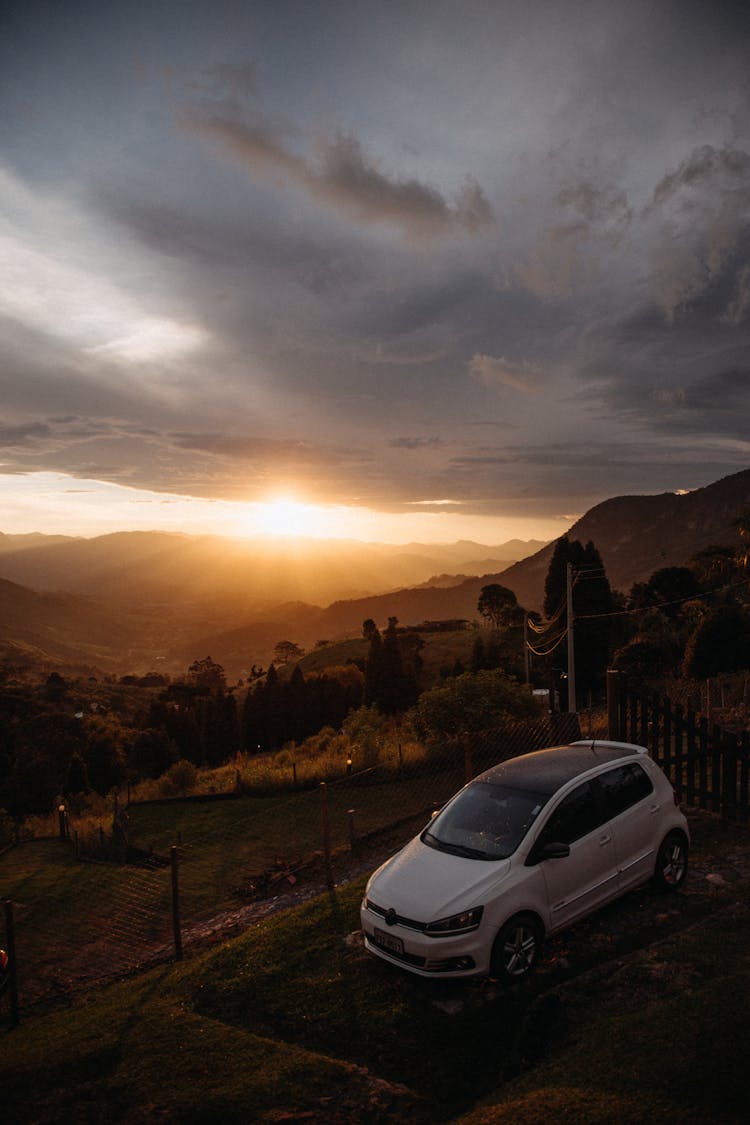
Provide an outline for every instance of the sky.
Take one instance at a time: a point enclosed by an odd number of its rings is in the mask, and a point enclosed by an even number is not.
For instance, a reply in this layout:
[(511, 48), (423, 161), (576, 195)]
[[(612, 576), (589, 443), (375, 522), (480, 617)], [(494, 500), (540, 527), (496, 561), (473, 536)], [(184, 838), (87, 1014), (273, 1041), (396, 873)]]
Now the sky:
[(693, 489), (750, 466), (750, 5), (694, 0), (494, 0), (329, 0), (45, 0), (0, 0), (0, 531), (81, 534), (148, 527), (230, 534), (307, 533), (393, 541), (556, 537), (591, 506), (612, 496)]

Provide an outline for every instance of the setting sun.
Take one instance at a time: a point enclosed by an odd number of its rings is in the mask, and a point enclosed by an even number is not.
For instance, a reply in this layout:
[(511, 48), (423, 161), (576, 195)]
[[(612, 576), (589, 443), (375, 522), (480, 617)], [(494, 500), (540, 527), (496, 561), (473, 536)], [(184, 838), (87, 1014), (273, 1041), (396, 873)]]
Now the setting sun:
[(302, 503), (290, 498), (280, 498), (273, 501), (254, 505), (255, 524), (260, 534), (268, 536), (299, 537), (310, 537), (320, 533), (321, 523), (321, 511), (314, 506)]

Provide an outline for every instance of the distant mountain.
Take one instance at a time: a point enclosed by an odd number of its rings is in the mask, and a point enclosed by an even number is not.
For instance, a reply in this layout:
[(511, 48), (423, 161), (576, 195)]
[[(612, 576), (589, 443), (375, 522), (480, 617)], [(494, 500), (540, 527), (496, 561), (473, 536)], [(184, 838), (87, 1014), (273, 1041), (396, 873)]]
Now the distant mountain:
[[(469, 542), (445, 545), (395, 547), (346, 541), (241, 541), (160, 533), (122, 533), (89, 540), (48, 537), (8, 546), (18, 536), (0, 537), (0, 658), (26, 653), (30, 660), (95, 664), (105, 670), (144, 671), (156, 667), (172, 673), (184, 670), (194, 658), (210, 655), (224, 665), (231, 677), (243, 674), (252, 663), (269, 663), (276, 643), (287, 638), (310, 649), (318, 640), (358, 635), (367, 617), (384, 626), (391, 615), (405, 625), (456, 618), (474, 619), (481, 587), (496, 581), (511, 588), (526, 608), (540, 608), (553, 543), (519, 559), (532, 544), (514, 543), (495, 548)], [(661, 567), (685, 564), (697, 551), (712, 545), (737, 545), (738, 537), (733, 521), (750, 506), (750, 469), (689, 493), (615, 497), (594, 507), (568, 530), (569, 538), (596, 543), (613, 587), (626, 591)]]
[(72, 541), (72, 537), (66, 536), (53, 536), (40, 533), (14, 534), (6, 534), (0, 531), (0, 554), (11, 551), (17, 551), (32, 547), (49, 545)]
[[(739, 541), (733, 522), (750, 504), (750, 470), (746, 470), (691, 493), (613, 498), (594, 507), (566, 532), (571, 540), (593, 541), (601, 553), (612, 587), (628, 592), (634, 582), (647, 580), (657, 568), (684, 565), (693, 554), (710, 545), (735, 545)], [(497, 582), (513, 590), (524, 607), (541, 610), (546, 576), (554, 546), (552, 542), (530, 556), (505, 569), (470, 578), (446, 588), (441, 576), (440, 586), (404, 589), (376, 597), (335, 602), (322, 612), (316, 624), (325, 636), (354, 630), (369, 616), (379, 625), (385, 624), (388, 616), (395, 615), (402, 624), (418, 624), (425, 620), (477, 617), (476, 605), (483, 585)]]
[[(46, 667), (81, 664), (107, 672), (183, 671), (196, 657), (211, 655), (225, 665), (231, 677), (244, 674), (252, 663), (269, 664), (276, 642), (287, 638), (311, 648), (333, 625), (320, 607), (340, 598), (391, 592), (426, 580), (437, 570), (455, 566), (470, 574), (484, 568), (489, 557), (501, 568), (540, 544), (515, 542), (495, 548), (469, 542), (445, 545), (410, 544), (404, 547), (351, 541), (239, 540), (165, 533), (117, 533), (90, 539), (39, 535), (0, 537), (0, 659)], [(355, 610), (346, 616), (353, 630), (362, 629)]]
[(109, 671), (126, 670), (127, 664), (152, 641), (152, 626), (150, 621), (135, 614), (126, 614), (90, 600), (67, 594), (40, 593), (0, 578), (0, 659), (13, 663), (52, 669), (59, 666), (87, 666), (91, 669)]
[[(601, 554), (610, 583), (615, 588), (627, 592), (635, 582), (645, 581), (659, 568), (683, 565), (700, 550), (713, 545), (738, 546), (739, 540), (733, 521), (750, 507), (750, 469), (725, 477), (710, 485), (684, 494), (671, 492), (650, 496), (623, 496), (604, 501), (591, 509), (566, 532), (570, 540), (593, 541)], [(498, 576), (498, 581), (514, 590), (520, 602), (528, 608), (540, 609), (543, 601), (544, 583), (554, 546), (552, 542), (532, 556), (516, 563)]]
[(107, 599), (123, 606), (185, 606), (236, 619), (236, 615), (263, 612), (286, 600), (325, 605), (335, 599), (361, 597), (417, 584), (448, 567), (473, 575), (485, 569), (490, 558), (499, 570), (540, 547), (534, 540), (526, 546), (518, 541), (495, 548), (469, 542), (446, 545), (411, 544), (406, 547), (338, 540), (236, 540), (212, 536), (193, 536), (170, 533), (134, 532), (113, 534), (90, 539), (47, 539), (0, 550), (0, 577), (43, 591), (62, 591)]

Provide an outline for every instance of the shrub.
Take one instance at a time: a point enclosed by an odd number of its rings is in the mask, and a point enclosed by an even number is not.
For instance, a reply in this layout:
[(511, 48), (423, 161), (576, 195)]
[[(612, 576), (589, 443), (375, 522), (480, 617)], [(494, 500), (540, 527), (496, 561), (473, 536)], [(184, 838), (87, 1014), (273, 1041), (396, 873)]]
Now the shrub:
[(161, 778), (160, 789), (164, 796), (177, 795), (184, 795), (191, 792), (195, 788), (198, 775), (198, 771), (193, 763), (185, 759), (180, 759), (171, 766)]

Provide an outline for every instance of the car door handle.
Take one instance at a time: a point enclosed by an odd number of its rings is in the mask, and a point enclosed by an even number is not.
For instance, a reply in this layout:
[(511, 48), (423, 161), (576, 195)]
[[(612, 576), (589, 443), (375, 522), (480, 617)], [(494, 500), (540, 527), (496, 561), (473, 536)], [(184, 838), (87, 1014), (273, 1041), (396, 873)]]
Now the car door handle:
[(603, 846), (609, 843), (612, 839), (611, 834), (607, 834), (599, 838), (599, 846)]

